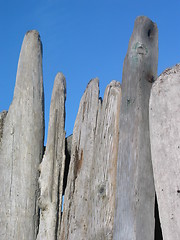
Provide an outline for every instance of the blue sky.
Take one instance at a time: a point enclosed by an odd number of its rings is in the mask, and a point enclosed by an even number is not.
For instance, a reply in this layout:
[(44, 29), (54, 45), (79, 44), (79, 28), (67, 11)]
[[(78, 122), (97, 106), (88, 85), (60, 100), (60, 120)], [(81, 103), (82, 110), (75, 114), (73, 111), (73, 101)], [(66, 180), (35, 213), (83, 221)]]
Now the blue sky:
[(28, 30), (35, 29), (39, 31), (43, 45), (43, 68), (45, 99), (45, 110), (46, 138), (49, 115), (50, 100), (55, 76), (60, 71), (65, 75), (67, 83), (66, 122), (66, 129), (67, 135), (71, 134), (78, 109), (79, 103), (83, 93), (90, 79), (98, 77), (100, 81), (100, 94), (103, 98), (105, 88), (111, 80), (117, 80), (121, 82), (123, 63), (134, 24), (135, 18), (140, 15), (147, 16), (157, 23), (159, 31), (159, 56), (158, 75), (166, 68), (180, 62), (180, 1), (154, 0), (149, 1), (141, 0), (123, 0), (34, 0), (25, 1), (21, 0), (12, 1), (8, 0), (0, 0), (0, 23), (1, 28), (0, 47), (0, 111), (8, 109), (12, 100), (16, 76), (17, 66), (21, 45), (25, 34)]

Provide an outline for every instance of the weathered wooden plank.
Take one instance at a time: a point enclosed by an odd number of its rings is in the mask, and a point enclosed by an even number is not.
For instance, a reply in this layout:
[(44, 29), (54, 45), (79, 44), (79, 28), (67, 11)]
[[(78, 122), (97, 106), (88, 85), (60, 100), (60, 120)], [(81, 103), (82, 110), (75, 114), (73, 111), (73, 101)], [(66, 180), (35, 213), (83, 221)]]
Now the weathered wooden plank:
[(74, 127), (73, 134), (71, 152), (71, 159), (66, 190), (65, 192), (63, 212), (61, 227), (61, 234), (59, 239), (64, 240), (83, 239), (87, 239), (87, 222), (89, 198), (90, 198), (89, 194), (90, 178), (91, 180), (90, 170), (92, 165), (93, 159), (93, 153), (95, 142), (94, 142), (97, 124), (97, 119), (99, 104), (99, 83), (98, 79), (94, 79), (89, 83), (87, 88), (81, 100), (79, 108)]
[(97, 128), (97, 132), (95, 140), (95, 144), (93, 161), (91, 170), (90, 193), (89, 205), (88, 212), (88, 233), (86, 239), (96, 239), (111, 240), (113, 236), (113, 231), (115, 203), (115, 196), (117, 164), (118, 147), (119, 139), (119, 119), (120, 111), (121, 93), (120, 82), (112, 81), (106, 88), (104, 96), (100, 113), (98, 115)]
[(150, 128), (151, 150), (153, 167), (155, 186), (157, 196), (159, 211), (161, 226), (164, 240), (180, 240), (180, 178), (179, 180), (180, 172), (180, 63), (172, 68), (164, 71), (153, 85), (150, 100), (149, 116), (150, 118)]
[(39, 202), (40, 210), (40, 220), (39, 231), (37, 239), (40, 240), (55, 240), (58, 238), (61, 219), (61, 209), (62, 199), (63, 183), (65, 160), (65, 132), (64, 128), (65, 120), (65, 109), (66, 87), (65, 79), (62, 73), (58, 73), (55, 79), (53, 91), (51, 101), (49, 122), (48, 135), (46, 149), (45, 154), (42, 161), (40, 165), (40, 176), (39, 180), (41, 192)]
[(119, 131), (118, 130), (120, 105), (121, 94), (120, 85), (117, 81), (112, 81), (107, 87), (105, 93), (103, 103), (99, 99), (99, 93), (98, 80), (96, 79), (90, 82), (82, 98), (75, 124), (73, 135), (71, 153), (71, 160), (66, 191), (65, 194), (64, 207), (61, 234), (61, 239), (112, 239), (112, 232), (114, 215), (115, 197), (116, 167)]
[(0, 148), (0, 182), (1, 186), (0, 197), (0, 240), (14, 239), (31, 240), (36, 238), (38, 226), (38, 208), (37, 204), (38, 192), (38, 167), (42, 158), (44, 141), (44, 99), (42, 75), (42, 47), (39, 35), (37, 31), (29, 31), (25, 36), (22, 46), (19, 60), (14, 95), (13, 101), (10, 107), (4, 123), (3, 132)]
[(117, 169), (117, 179), (116, 202), (114, 233), (114, 240), (154, 240), (154, 201), (155, 197), (150, 148), (149, 125), (149, 99), (152, 82), (156, 79), (157, 72), (158, 52), (158, 31), (156, 25), (152, 21), (145, 17), (138, 17), (135, 22), (134, 29), (129, 43), (128, 50), (124, 63), (122, 85), (122, 98), (120, 114), (120, 127), (119, 147)]

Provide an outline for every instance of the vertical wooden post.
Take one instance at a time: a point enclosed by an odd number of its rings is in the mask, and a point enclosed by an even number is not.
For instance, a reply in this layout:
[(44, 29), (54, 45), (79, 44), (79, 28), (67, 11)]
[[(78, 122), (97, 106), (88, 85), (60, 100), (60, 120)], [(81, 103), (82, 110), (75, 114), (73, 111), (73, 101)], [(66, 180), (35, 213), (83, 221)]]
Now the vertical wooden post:
[(37, 200), (39, 195), (38, 186), (38, 167), (42, 157), (44, 146), (44, 97), (42, 75), (42, 47), (39, 35), (37, 31), (29, 31), (25, 36), (22, 46), (19, 60), (13, 101), (6, 116), (3, 128), (3, 135), (1, 139), (0, 152), (0, 182), (1, 186), (0, 197), (0, 239), (3, 240), (12, 239), (31, 240), (36, 238), (38, 227), (38, 209)]
[(120, 114), (120, 122), (119, 147), (117, 171), (116, 207), (115, 212), (114, 235), (113, 240), (154, 240), (154, 201), (155, 197), (151, 158), (150, 148), (149, 125), (149, 101), (151, 86), (157, 75), (158, 51), (158, 31), (156, 25), (146, 17), (138, 17), (135, 22), (134, 29), (129, 43), (128, 50), (124, 63), (122, 85), (122, 98)]
[(89, 84), (81, 100), (73, 132), (71, 152), (71, 159), (67, 183), (67, 186), (65, 192), (63, 212), (61, 227), (61, 232), (60, 239), (63, 240), (83, 239), (87, 239), (87, 231), (88, 223), (87, 221), (89, 209), (88, 207), (90, 200), (91, 196), (89, 194), (90, 181), (91, 177), (90, 173), (93, 162), (93, 151), (95, 146), (95, 142), (94, 142), (97, 124), (97, 120), (99, 105), (99, 83), (98, 79), (93, 79)]
[(66, 87), (65, 79), (62, 73), (58, 73), (55, 79), (53, 91), (51, 101), (48, 134), (46, 149), (45, 154), (41, 163), (40, 168), (40, 176), (39, 180), (41, 193), (40, 194), (39, 204), (40, 208), (40, 220), (39, 231), (37, 239), (40, 240), (57, 240), (59, 236), (61, 217), (62, 192), (63, 190), (64, 164), (65, 166), (65, 132), (64, 128), (65, 120), (65, 109)]
[(117, 161), (118, 152), (119, 132), (119, 121), (120, 111), (121, 95), (121, 91), (120, 82), (112, 81), (106, 88), (104, 95), (100, 114), (98, 115), (97, 128), (97, 132), (95, 140), (93, 163), (91, 170), (90, 192), (89, 209), (89, 221), (87, 239), (97, 239), (112, 240), (113, 234), (113, 229), (115, 209), (115, 195), (116, 183)]

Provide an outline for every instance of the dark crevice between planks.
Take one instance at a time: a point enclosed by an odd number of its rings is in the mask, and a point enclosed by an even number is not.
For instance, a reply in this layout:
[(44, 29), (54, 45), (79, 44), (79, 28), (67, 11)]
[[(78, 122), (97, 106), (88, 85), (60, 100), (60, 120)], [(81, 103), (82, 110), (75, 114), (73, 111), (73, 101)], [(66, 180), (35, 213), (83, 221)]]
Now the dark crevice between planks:
[(154, 210), (155, 218), (155, 233), (154, 231), (155, 238), (153, 239), (158, 240), (163, 240), (162, 233), (161, 225), (160, 222), (159, 213), (157, 200), (157, 196), (155, 194), (155, 212)]
[(67, 184), (68, 175), (69, 171), (70, 164), (71, 154), (71, 147), (72, 137), (72, 133), (71, 135), (65, 138), (65, 165), (64, 170), (63, 185), (62, 197), (62, 201), (61, 216), (63, 211), (64, 196)]
[(67, 185), (67, 181), (69, 169), (71, 154), (71, 147), (72, 135), (71, 135), (66, 138), (65, 139), (65, 166), (64, 171), (63, 186), (63, 195), (65, 194), (65, 190)]

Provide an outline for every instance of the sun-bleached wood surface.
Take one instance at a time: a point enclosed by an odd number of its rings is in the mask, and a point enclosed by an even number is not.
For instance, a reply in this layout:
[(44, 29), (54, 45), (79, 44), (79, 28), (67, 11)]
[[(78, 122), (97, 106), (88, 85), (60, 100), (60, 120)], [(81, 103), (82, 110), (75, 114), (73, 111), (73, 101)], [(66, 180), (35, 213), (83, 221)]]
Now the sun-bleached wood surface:
[(74, 128), (72, 141), (71, 158), (67, 186), (65, 194), (61, 231), (60, 239), (112, 239), (112, 233), (114, 213), (115, 194), (116, 169), (118, 138), (119, 134), (118, 129), (121, 93), (120, 84), (113, 80), (107, 87), (105, 93), (103, 103), (99, 97), (99, 85), (97, 78), (90, 81), (81, 100)]
[(151, 148), (152, 159), (156, 193), (158, 202), (160, 219), (163, 237), (164, 240), (180, 240), (180, 64), (177, 65), (164, 71), (153, 85), (151, 93), (149, 112), (150, 116), (150, 126)]
[(45, 153), (42, 161), (39, 168), (40, 172), (39, 185), (40, 183), (40, 196), (39, 200), (40, 214), (40, 218), (39, 231), (38, 235), (37, 240), (54, 240), (58, 239), (60, 229), (61, 215), (62, 196), (63, 186), (64, 168), (65, 164), (65, 126), (65, 110), (66, 88), (66, 84), (65, 79), (62, 73), (58, 73), (55, 79), (53, 91), (51, 100), (50, 113), (48, 133), (47, 142)]
[(0, 181), (1, 185), (0, 198), (0, 240), (8, 240), (17, 239), (25, 240), (31, 240), (36, 238), (38, 227), (38, 209), (37, 200), (39, 195), (38, 186), (38, 167), (42, 157), (44, 145), (44, 97), (42, 77), (42, 47), (39, 35), (37, 31), (29, 31), (25, 36), (22, 46), (19, 60), (14, 95), (13, 100), (3, 124), (3, 132), (0, 145)]
[[(160, 240), (154, 232), (154, 210), (155, 190), (157, 194), (157, 203), (155, 213), (155, 217), (160, 216), (160, 223), (156, 220), (156, 226), (161, 223), (164, 240), (180, 240), (179, 201), (180, 192), (179, 179), (179, 148), (180, 124), (179, 120), (180, 98), (179, 90), (180, 78), (180, 64), (165, 71), (157, 79), (158, 45), (158, 31), (155, 23), (146, 17), (138, 17), (135, 22), (134, 30), (129, 43), (128, 50), (124, 63), (123, 72), (122, 90), (119, 82), (113, 80), (106, 88), (103, 100), (99, 97), (99, 80), (96, 78), (90, 81), (82, 97), (74, 127), (73, 134), (65, 139), (65, 114), (66, 82), (62, 73), (58, 73), (55, 79), (51, 102), (47, 146), (44, 148), (44, 99), (42, 75), (42, 46), (39, 34), (36, 30), (26, 32), (19, 59), (16, 82), (13, 100), (9, 110), (0, 113), (0, 182), (1, 186), (0, 197), (0, 240), (75, 240)], [(63, 194), (64, 198), (63, 212), (60, 212)], [(161, 235), (160, 225), (158, 230)]]
[(114, 240), (154, 240), (154, 202), (155, 196), (151, 157), (150, 149), (149, 126), (149, 100), (152, 83), (156, 78), (157, 74), (158, 52), (158, 33), (156, 25), (152, 21), (145, 17), (138, 17), (135, 22), (134, 29), (129, 43), (128, 50), (124, 63), (122, 83), (122, 98), (120, 114), (119, 137), (119, 146), (117, 168), (116, 208), (115, 211)]

